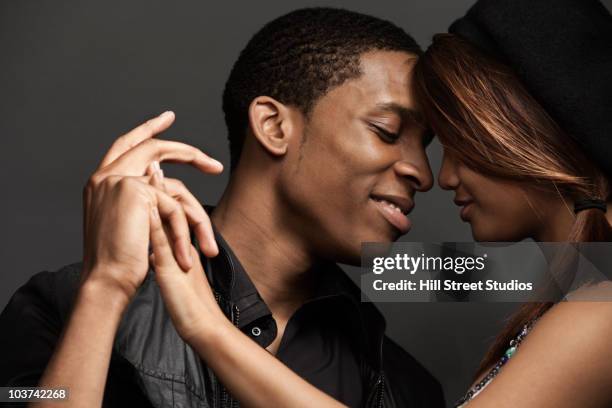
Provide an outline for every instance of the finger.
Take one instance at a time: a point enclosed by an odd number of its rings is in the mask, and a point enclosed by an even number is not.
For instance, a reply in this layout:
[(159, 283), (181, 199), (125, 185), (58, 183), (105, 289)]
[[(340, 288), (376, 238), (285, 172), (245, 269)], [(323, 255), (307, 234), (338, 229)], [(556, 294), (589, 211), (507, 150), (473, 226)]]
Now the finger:
[[(163, 170), (159, 170), (161, 177), (161, 185), (155, 178), (151, 178), (151, 184), (169, 194), (180, 203), (187, 217), (190, 226), (196, 236), (200, 248), (207, 257), (214, 257), (219, 253), (210, 218), (200, 203), (180, 180), (164, 177)], [(154, 173), (156, 167), (155, 162), (149, 167), (148, 173)]]
[[(218, 255), (219, 251), (215, 238), (210, 218), (198, 200), (185, 186), (180, 180), (165, 177), (157, 162), (153, 162), (147, 169), (147, 174), (151, 176), (146, 176), (136, 178), (155, 187), (167, 193), (180, 203), (185, 214), (189, 225), (194, 232), (198, 241), (200, 249), (208, 257), (214, 257)], [(153, 176), (159, 170), (160, 177)], [(179, 248), (174, 248), (177, 252), (183, 250)]]
[(157, 169), (153, 171), (150, 181), (150, 184), (154, 187), (162, 191), (167, 193), (164, 181), (163, 170), (162, 171), (159, 167), (159, 165), (154, 165), (158, 162), (153, 162), (155, 163), (149, 167), (156, 168), (157, 166)]
[(215, 238), (210, 218), (198, 200), (185, 186), (182, 182), (176, 179), (168, 178), (164, 178), (164, 185), (167, 192), (181, 203), (186, 214), (190, 225), (196, 235), (201, 251), (208, 257), (213, 257), (219, 254), (219, 250)]
[[(191, 243), (191, 239), (189, 227), (186, 215), (180, 203), (162, 190), (158, 188), (152, 188), (156, 195), (158, 211), (163, 221), (167, 223), (169, 233), (175, 249), (176, 258), (178, 263), (184, 271), (190, 270), (193, 265), (193, 258), (190, 249)], [(152, 185), (159, 185), (161, 182), (159, 172), (153, 175)]]
[(163, 161), (183, 163), (191, 165), (206, 173), (218, 174), (223, 170), (223, 165), (200, 150), (190, 145), (184, 143), (173, 141), (154, 139), (148, 139), (125, 153), (104, 169), (102, 173), (111, 174), (118, 174), (126, 176), (142, 176), (153, 161), (163, 162)]
[[(178, 258), (183, 260), (182, 264), (185, 271), (188, 271), (193, 265), (193, 260), (194, 258), (191, 249), (191, 237), (189, 227), (188, 225), (185, 232), (184, 226), (185, 222), (183, 218), (187, 218), (187, 222), (189, 225), (189, 218), (186, 213), (184, 206), (179, 202), (183, 211), (175, 211), (175, 213), (181, 213), (176, 215), (176, 219), (171, 221), (171, 228), (170, 230), (166, 224), (164, 227), (174, 239), (174, 249)], [(150, 167), (153, 172), (150, 180), (150, 184), (157, 189), (167, 193), (163, 171), (159, 166), (159, 163), (155, 162)], [(176, 197), (169, 196), (174, 199)]]
[(167, 236), (163, 226), (157, 206), (153, 205), (150, 210), (150, 240), (153, 252), (151, 257), (149, 259), (154, 265), (156, 272), (162, 272), (178, 266), (175, 259)]
[(147, 176), (151, 177), (151, 181), (153, 176), (156, 172), (160, 172), (162, 182), (160, 187), (163, 187), (162, 191), (166, 191), (164, 175), (163, 169), (161, 169), (160, 163), (157, 161), (153, 161), (147, 168), (147, 169), (145, 177)]
[(101, 169), (109, 165), (126, 152), (143, 141), (152, 137), (166, 130), (171, 126), (175, 119), (175, 114), (171, 111), (166, 111), (160, 115), (147, 121), (125, 134), (117, 138), (97, 168)]
[(145, 176), (153, 176), (153, 174), (157, 171), (161, 169), (160, 166), (159, 162), (155, 161), (153, 161), (147, 168), (147, 170)]

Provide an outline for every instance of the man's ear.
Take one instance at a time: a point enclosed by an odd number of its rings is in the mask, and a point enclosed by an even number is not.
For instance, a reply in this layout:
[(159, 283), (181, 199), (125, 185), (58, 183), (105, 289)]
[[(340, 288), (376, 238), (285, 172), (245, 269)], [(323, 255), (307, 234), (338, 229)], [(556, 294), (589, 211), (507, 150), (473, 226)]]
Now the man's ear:
[(266, 96), (259, 96), (252, 101), (249, 107), (249, 119), (250, 127), (255, 137), (263, 148), (270, 153), (276, 156), (282, 156), (286, 154), (289, 144), (293, 127), (291, 123), (290, 111), (288, 107), (273, 98)]

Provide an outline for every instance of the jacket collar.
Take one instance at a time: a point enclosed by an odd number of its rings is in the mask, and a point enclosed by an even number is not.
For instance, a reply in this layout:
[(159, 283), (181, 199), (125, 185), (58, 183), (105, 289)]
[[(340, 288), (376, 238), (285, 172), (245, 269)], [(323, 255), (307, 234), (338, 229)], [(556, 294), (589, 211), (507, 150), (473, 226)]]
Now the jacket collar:
[[(362, 294), (359, 288), (338, 265), (332, 262), (322, 262), (312, 267), (317, 269), (317, 274), (321, 277), (314, 297), (307, 301), (306, 304), (322, 301), (330, 301), (339, 300), (347, 302), (352, 315), (362, 334), (361, 338), (367, 359), (372, 368), (379, 372), (382, 366), (382, 346), (386, 324), (385, 319), (376, 307), (370, 302), (362, 300)], [(263, 316), (272, 316), (271, 311), (259, 294), (255, 286), (229, 245), (217, 229), (213, 226), (216, 241), (219, 248), (219, 254), (213, 258), (206, 258), (196, 245), (212, 287), (219, 295), (240, 309), (240, 320), (238, 327), (242, 329), (257, 319)], [(207, 212), (211, 212), (212, 207), (206, 206)]]
[[(254, 284), (230, 247), (218, 231), (213, 227), (217, 244), (219, 248), (219, 254), (213, 258), (206, 259), (207, 272), (213, 289), (222, 297), (240, 310), (241, 319), (238, 323), (238, 327), (242, 329), (247, 326), (255, 320), (265, 316), (271, 316), (272, 314), (268, 306), (261, 297)], [(200, 252), (201, 257), (205, 256)]]

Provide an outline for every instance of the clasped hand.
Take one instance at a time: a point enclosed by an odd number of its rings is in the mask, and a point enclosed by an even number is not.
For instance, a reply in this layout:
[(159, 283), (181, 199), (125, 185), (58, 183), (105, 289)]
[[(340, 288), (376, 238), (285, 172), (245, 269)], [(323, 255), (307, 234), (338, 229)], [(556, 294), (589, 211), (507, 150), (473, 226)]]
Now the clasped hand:
[[(188, 164), (206, 173), (221, 173), (223, 165), (194, 147), (183, 143), (153, 138), (170, 127), (175, 118), (173, 112), (166, 112), (146, 122), (116, 140), (89, 179), (83, 191), (84, 221), (84, 255), (81, 285), (96, 285), (104, 288), (104, 294), (120, 298), (125, 308), (144, 280), (150, 267), (155, 270), (155, 278), (168, 311), (179, 334), (187, 341), (206, 328), (202, 325), (225, 319), (216, 303), (196, 249), (191, 243), (189, 228), (193, 229), (203, 253), (210, 257), (217, 255), (218, 250), (209, 218), (199, 202), (180, 180), (164, 177), (159, 162), (169, 161)], [(149, 243), (153, 251), (149, 255)]]

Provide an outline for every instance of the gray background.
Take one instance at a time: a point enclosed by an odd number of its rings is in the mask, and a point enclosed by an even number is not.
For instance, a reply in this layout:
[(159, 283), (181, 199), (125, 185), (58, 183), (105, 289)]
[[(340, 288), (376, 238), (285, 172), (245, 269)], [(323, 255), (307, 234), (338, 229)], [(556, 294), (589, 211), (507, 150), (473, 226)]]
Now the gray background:
[[(351, 2), (297, 1), (220, 2), (131, 0), (126, 1), (3, 1), (0, 5), (0, 131), (2, 244), (0, 248), (0, 307), (4, 307), (11, 294), (35, 272), (56, 269), (81, 258), (81, 194), (84, 183), (114, 139), (147, 118), (170, 108), (177, 113), (177, 122), (163, 137), (184, 141), (204, 150), (230, 167), (221, 106), (221, 92), (232, 64), (252, 34), (269, 20), (295, 8), (319, 5), (339, 6), (389, 19), (409, 32), (425, 47), (434, 33), (445, 31), (451, 21), (464, 13), (474, 0), (355, 1)], [(448, 401), (454, 401), (464, 391), (491, 337), (501, 326), (501, 320), (516, 306), (507, 304), (380, 304), (388, 322), (388, 333), (442, 381)], [(417, 205), (413, 215), (414, 229), (403, 239), (413, 241), (471, 241), (468, 227), (458, 219), (458, 210), (451, 201), (453, 194), (435, 187), (430, 193), (417, 196)], [(198, 198), (207, 203), (216, 203), (227, 180), (227, 170), (221, 177), (203, 176), (193, 169), (164, 165), (167, 175), (182, 178)], [(435, 141), (429, 150), (434, 173), (440, 166), (440, 147)], [(356, 279), (359, 270), (347, 268)], [(609, 9), (612, 0), (605, 0)]]

